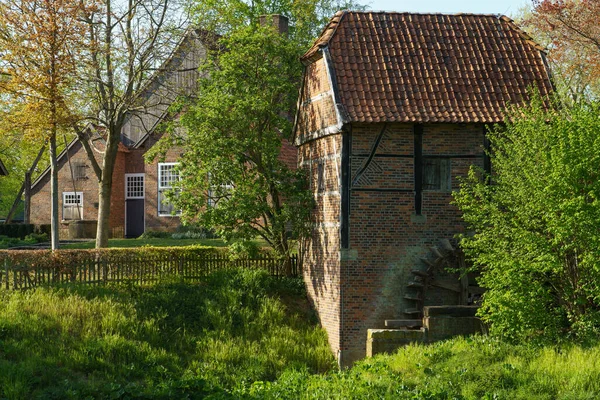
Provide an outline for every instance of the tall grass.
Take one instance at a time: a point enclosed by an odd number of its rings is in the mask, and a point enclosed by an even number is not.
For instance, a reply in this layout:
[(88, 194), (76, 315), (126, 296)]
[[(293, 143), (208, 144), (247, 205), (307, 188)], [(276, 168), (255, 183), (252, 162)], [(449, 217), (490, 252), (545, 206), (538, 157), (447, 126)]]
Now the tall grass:
[(394, 355), (377, 357), (360, 362), (350, 370), (322, 375), (314, 375), (307, 371), (287, 371), (275, 382), (258, 382), (244, 391), (244, 395), (259, 399), (291, 398), (298, 399), (509, 399), (600, 399), (600, 345), (585, 348), (580, 346), (542, 347), (509, 344), (485, 337), (457, 338), (449, 341), (428, 345), (412, 345), (401, 349)]
[(310, 312), (300, 312), (286, 307), (285, 299), (303, 297), (303, 288), (299, 280), (277, 280), (260, 271), (235, 271), (217, 271), (199, 285), (171, 283), (152, 286), (70, 287), (22, 292), (0, 293), (0, 398), (17, 399), (44, 398), (201, 398), (205, 396), (230, 397), (232, 392), (242, 393), (251, 382), (276, 380), (286, 369), (295, 368), (317, 373), (331, 370), (334, 364), (324, 332), (319, 328)]

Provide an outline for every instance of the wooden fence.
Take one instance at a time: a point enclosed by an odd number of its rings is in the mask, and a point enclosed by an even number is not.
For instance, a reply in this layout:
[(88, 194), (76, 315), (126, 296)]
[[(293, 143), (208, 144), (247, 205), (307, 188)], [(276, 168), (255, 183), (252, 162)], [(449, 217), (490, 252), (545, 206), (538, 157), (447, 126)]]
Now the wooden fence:
[(38, 265), (20, 262), (15, 263), (5, 258), (3, 264), (3, 268), (0, 272), (0, 288), (7, 290), (18, 290), (34, 288), (40, 286), (49, 286), (66, 283), (93, 284), (100, 284), (126, 282), (143, 284), (172, 279), (180, 279), (186, 282), (197, 282), (209, 274), (217, 270), (235, 267), (266, 270), (272, 275), (277, 277), (290, 275), (298, 277), (298, 258), (292, 255), (290, 269), (288, 272), (282, 260), (268, 256), (260, 256), (250, 259), (230, 260), (226, 254), (139, 254), (104, 257), (90, 253), (91, 257), (70, 260), (67, 265), (55, 262), (53, 266), (43, 265)]

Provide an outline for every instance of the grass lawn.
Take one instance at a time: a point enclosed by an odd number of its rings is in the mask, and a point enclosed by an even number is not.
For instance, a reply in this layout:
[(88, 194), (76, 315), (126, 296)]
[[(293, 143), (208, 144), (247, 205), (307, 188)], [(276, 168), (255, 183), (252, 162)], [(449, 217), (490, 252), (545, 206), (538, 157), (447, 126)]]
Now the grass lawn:
[(23, 292), (0, 292), (0, 399), (119, 399), (142, 398), (148, 399), (219, 398), (236, 398), (256, 381), (274, 381), (288, 368), (320, 373), (332, 370), (335, 364), (328, 346), (325, 332), (320, 328), (307, 302), (302, 281), (298, 279), (279, 279), (271, 277), (263, 271), (236, 270), (214, 272), (200, 284), (165, 283), (149, 286), (68, 287), (60, 289), (39, 289)]
[(390, 355), (382, 355), (359, 362), (352, 369), (337, 371), (326, 337), (307, 303), (303, 282), (298, 279), (279, 279), (268, 276), (264, 271), (217, 271), (199, 284), (190, 285), (174, 282), (142, 287), (131, 285), (99, 287), (72, 286), (58, 289), (39, 289), (22, 292), (0, 291), (0, 399), (131, 399), (135, 398), (156, 399), (414, 399), (600, 399), (600, 344), (582, 346), (575, 344), (552, 345), (512, 344), (488, 337), (459, 338), (428, 345), (409, 345)]
[[(221, 239), (183, 239), (161, 238), (149, 238), (145, 239), (109, 239), (109, 247), (118, 248), (125, 248), (147, 246), (162, 247), (181, 246), (198, 245), (216, 247), (223, 247), (227, 246), (227, 243)], [(91, 240), (92, 241), (67, 244), (61, 246), (61, 248), (68, 249), (92, 249), (95, 245), (95, 241)]]
[(245, 391), (255, 399), (390, 399), (411, 400), (415, 399), (510, 400), (600, 399), (600, 344), (585, 346), (572, 344), (537, 346), (529, 344), (509, 344), (493, 338), (477, 336), (470, 338), (459, 338), (428, 345), (408, 345), (392, 355), (382, 355), (361, 361), (351, 369), (322, 375), (317, 375), (301, 370), (288, 370), (275, 381), (258, 384)]

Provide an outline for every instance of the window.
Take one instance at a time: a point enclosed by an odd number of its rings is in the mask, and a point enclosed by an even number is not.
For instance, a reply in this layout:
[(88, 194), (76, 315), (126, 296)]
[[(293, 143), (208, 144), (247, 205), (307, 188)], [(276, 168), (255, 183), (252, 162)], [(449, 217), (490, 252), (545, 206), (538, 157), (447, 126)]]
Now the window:
[(233, 184), (222, 184), (218, 190), (214, 186), (210, 185), (210, 181), (211, 177), (210, 172), (208, 176), (210, 188), (208, 191), (208, 207), (216, 207), (221, 199), (229, 197), (229, 195), (233, 190), (234, 187)]
[(174, 205), (167, 199), (167, 193), (172, 189), (175, 182), (179, 181), (180, 177), (177, 168), (178, 163), (158, 163), (158, 212), (159, 216), (181, 215), (181, 210), (174, 211)]
[(320, 161), (317, 165), (317, 192), (321, 192), (325, 191), (325, 178), (324, 163)]
[(82, 192), (63, 192), (63, 220), (83, 220), (83, 196)]
[(424, 190), (451, 191), (451, 180), (450, 159), (440, 158), (433, 159), (431, 158), (424, 158), (423, 163), (423, 174), (422, 189)]
[(144, 199), (144, 173), (140, 174), (125, 174), (126, 180), (126, 199)]
[(75, 180), (84, 180), (88, 178), (86, 169), (87, 167), (85, 163), (78, 162), (73, 164), (73, 175)]

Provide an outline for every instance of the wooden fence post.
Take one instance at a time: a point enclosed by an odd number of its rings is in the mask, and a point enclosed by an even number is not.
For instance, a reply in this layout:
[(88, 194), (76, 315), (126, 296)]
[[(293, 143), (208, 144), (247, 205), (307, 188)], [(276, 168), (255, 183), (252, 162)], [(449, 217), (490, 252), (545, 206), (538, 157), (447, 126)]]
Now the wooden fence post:
[(101, 257), (101, 262), (103, 273), (103, 278), (104, 284), (106, 284), (108, 279), (108, 267), (105, 259)]
[(4, 262), (5, 276), (5, 282), (6, 288), (8, 291), (9, 287), (9, 263), (8, 258), (5, 258)]

